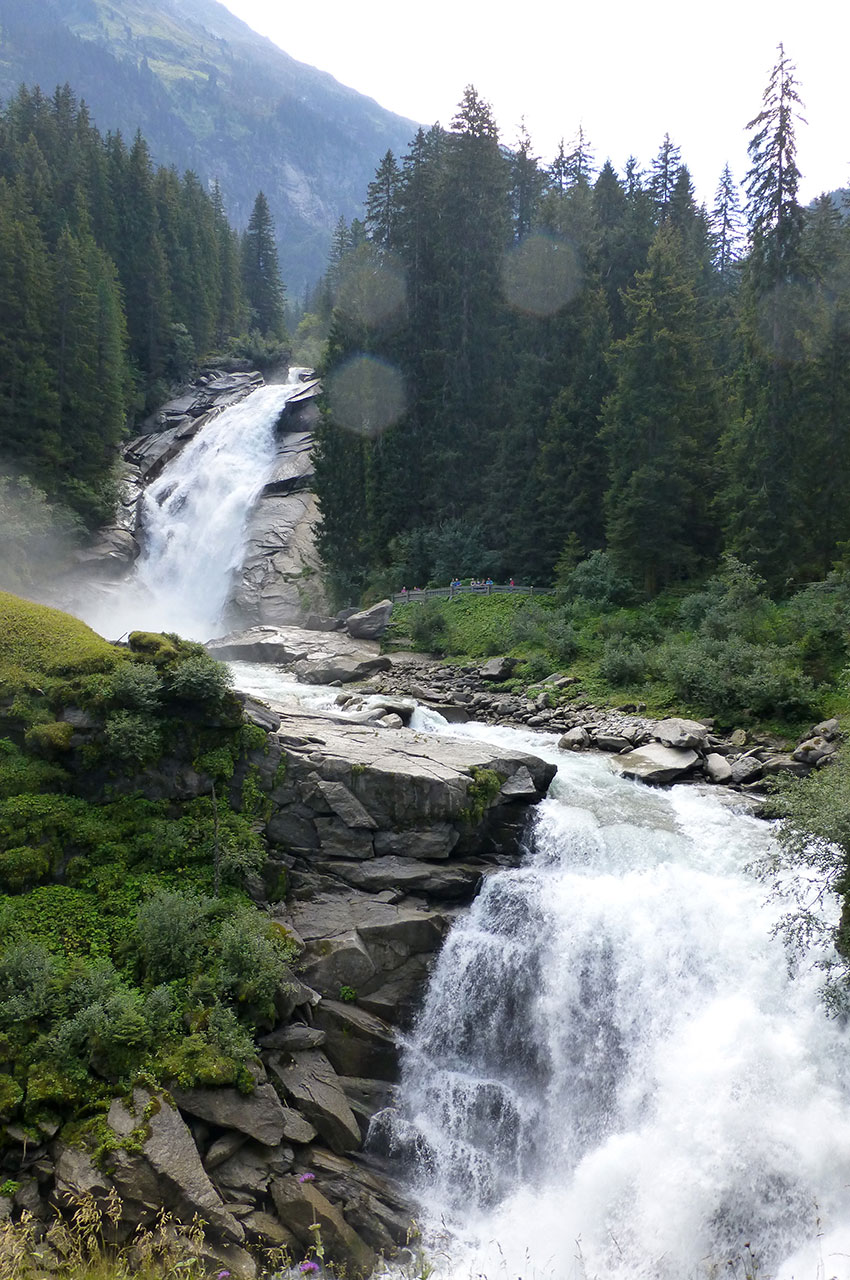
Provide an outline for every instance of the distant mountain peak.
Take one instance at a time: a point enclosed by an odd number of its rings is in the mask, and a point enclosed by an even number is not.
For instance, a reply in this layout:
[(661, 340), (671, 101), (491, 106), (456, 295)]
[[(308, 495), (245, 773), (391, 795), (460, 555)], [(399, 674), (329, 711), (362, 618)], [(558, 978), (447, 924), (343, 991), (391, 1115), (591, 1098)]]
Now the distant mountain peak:
[(195, 170), (205, 182), (219, 179), (229, 216), (237, 226), (245, 226), (258, 190), (265, 191), (276, 225), (282, 270), (290, 293), (298, 293), (323, 271), (331, 233), (340, 216), (350, 219), (361, 215), (366, 187), (386, 149), (403, 152), (418, 127), (321, 71), (293, 58), (214, 0), (39, 0), (0, 0), (0, 95), (8, 100), (22, 83), (39, 84), (46, 94), (65, 81), (88, 105), (101, 131), (119, 129), (130, 137), (140, 127), (157, 162)]

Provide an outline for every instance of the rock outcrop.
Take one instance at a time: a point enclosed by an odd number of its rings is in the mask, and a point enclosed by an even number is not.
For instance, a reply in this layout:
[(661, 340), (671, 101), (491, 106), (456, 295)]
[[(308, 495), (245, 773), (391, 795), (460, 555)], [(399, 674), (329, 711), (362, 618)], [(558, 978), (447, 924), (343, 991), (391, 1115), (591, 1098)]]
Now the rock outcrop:
[[(58, 1208), (84, 1193), (103, 1206), (120, 1198), (119, 1236), (126, 1240), (165, 1210), (187, 1226), (198, 1216), (208, 1225), (204, 1259), (238, 1277), (253, 1280), (257, 1247), (286, 1248), (295, 1261), (313, 1247), (318, 1223), (326, 1258), (353, 1277), (370, 1275), (378, 1254), (390, 1254), (406, 1242), (414, 1208), (362, 1147), (371, 1116), (391, 1103), (398, 1070), (398, 1031), (408, 1025), (457, 904), (470, 900), (487, 869), (515, 859), (529, 807), (544, 796), (555, 768), (534, 757), (478, 743), (427, 738), (400, 724), (397, 728), (306, 711), (293, 704), (262, 705), (243, 696), (244, 716), (267, 736), (237, 764), (231, 786), (235, 806), (249, 773), (262, 794), (268, 859), (251, 892), (301, 950), (296, 966), (283, 977), (275, 997), (276, 1021), (262, 1037), (244, 1091), (231, 1086), (199, 1088), (173, 1081), (114, 1099), (104, 1123), (90, 1138), (53, 1130), (39, 1143), (21, 1132), (20, 1185), (12, 1211), (48, 1218), (45, 1190)], [(161, 767), (156, 784), (167, 798), (178, 798), (180, 771)], [(98, 722), (74, 716), (81, 748)], [(386, 698), (378, 711), (390, 704), (409, 717), (410, 704)]]
[[(231, 601), (230, 615), (246, 624), (295, 623), (326, 608), (313, 530), (319, 516), (313, 491), (312, 432), (318, 417), (316, 399), (320, 384), (309, 377), (285, 405), (277, 430), (278, 448), (274, 471), (249, 515), (244, 558)], [(81, 573), (117, 579), (128, 574), (139, 554), (143, 532), (140, 526), (141, 499), (145, 488), (207, 423), (264, 384), (263, 376), (257, 371), (228, 373), (210, 369), (182, 394), (167, 403), (143, 423), (142, 430), (123, 450), (119, 499), (113, 523), (101, 530), (75, 557)]]

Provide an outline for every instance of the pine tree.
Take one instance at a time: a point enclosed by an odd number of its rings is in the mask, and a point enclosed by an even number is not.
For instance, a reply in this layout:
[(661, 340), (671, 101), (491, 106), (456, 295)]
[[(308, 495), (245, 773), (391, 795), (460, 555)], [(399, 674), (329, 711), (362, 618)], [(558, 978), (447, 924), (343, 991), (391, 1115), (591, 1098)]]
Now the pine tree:
[(649, 191), (653, 200), (658, 222), (663, 221), (667, 216), (676, 180), (681, 164), (681, 150), (671, 141), (670, 134), (666, 132), (657, 156), (652, 165)]
[(713, 485), (709, 466), (718, 431), (717, 380), (707, 358), (708, 346), (694, 286), (693, 272), (677, 229), (664, 225), (657, 233), (650, 250), (647, 269), (639, 274), (626, 299), (631, 321), (630, 332), (611, 350), (615, 386), (603, 410), (604, 438), (609, 455), (610, 483), (605, 502), (608, 545), (620, 565), (640, 580), (649, 595), (671, 580), (688, 576), (716, 550), (710, 512)]
[(535, 222), (544, 183), (544, 176), (540, 169), (538, 159), (534, 154), (531, 139), (523, 121), (521, 125), (516, 148), (511, 157), (511, 201), (513, 217), (514, 239), (520, 241), (529, 234)]
[(794, 130), (800, 99), (792, 65), (780, 44), (779, 55), (763, 97), (763, 109), (747, 126), (754, 131), (749, 143), (751, 166), (746, 182), (751, 248), (745, 276), (740, 342), (743, 355), (738, 370), (738, 415), (730, 426), (723, 450), (727, 474), (725, 493), (727, 550), (756, 567), (775, 588), (793, 577), (806, 576), (811, 558), (811, 535), (804, 512), (807, 441), (802, 392), (806, 382), (804, 330), (799, 314), (806, 290), (804, 261), (801, 252), (803, 213), (797, 200), (798, 176)]
[(722, 286), (729, 283), (735, 264), (739, 261), (743, 247), (743, 221), (739, 193), (728, 164), (724, 168), (717, 188), (709, 222), (713, 245), (713, 262)]
[(377, 170), (374, 179), (367, 188), (366, 217), (365, 222), (368, 234), (373, 243), (382, 250), (389, 251), (396, 248), (396, 226), (398, 218), (398, 198), (401, 173), (392, 151), (388, 149)]
[(285, 337), (284, 292), (280, 276), (273, 222), (265, 195), (262, 191), (257, 194), (243, 242), (242, 253), (244, 293), (252, 316), (252, 327), (256, 327), (263, 335), (281, 340)]

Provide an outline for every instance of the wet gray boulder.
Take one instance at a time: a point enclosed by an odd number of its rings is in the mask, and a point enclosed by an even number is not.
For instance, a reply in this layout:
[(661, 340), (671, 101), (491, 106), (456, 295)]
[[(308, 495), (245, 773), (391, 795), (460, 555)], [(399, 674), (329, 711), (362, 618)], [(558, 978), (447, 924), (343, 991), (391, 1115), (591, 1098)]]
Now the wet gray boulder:
[(393, 607), (392, 600), (385, 599), (365, 610), (350, 615), (345, 622), (345, 627), (351, 637), (357, 639), (375, 640), (380, 638), (388, 626)]
[(620, 756), (612, 757), (612, 766), (626, 777), (656, 785), (666, 784), (684, 776), (693, 770), (700, 758), (696, 752), (690, 749), (669, 747), (660, 743), (654, 742)]
[(294, 1053), (287, 1061), (282, 1057), (271, 1057), (269, 1065), (287, 1102), (307, 1119), (333, 1150), (341, 1153), (358, 1148), (361, 1142), (360, 1129), (338, 1081), (337, 1074), (325, 1054), (317, 1049)]
[(195, 1214), (209, 1224), (213, 1231), (232, 1241), (241, 1242), (245, 1236), (240, 1224), (227, 1210), (202, 1164), (200, 1156), (186, 1123), (164, 1095), (154, 1095), (138, 1087), (133, 1092), (132, 1112), (122, 1098), (113, 1100), (108, 1115), (108, 1124), (120, 1139), (140, 1134), (141, 1152), (116, 1151), (114, 1181), (123, 1199), (154, 1208), (162, 1206), (173, 1211), (180, 1220), (191, 1221)]
[(330, 1202), (312, 1182), (300, 1182), (295, 1176), (285, 1176), (274, 1181), (271, 1191), (273, 1201), (279, 1220), (292, 1233), (305, 1249), (315, 1244), (317, 1226), (328, 1259), (344, 1266), (347, 1275), (364, 1278), (372, 1273), (376, 1260), (374, 1252), (348, 1223), (339, 1209)]
[(729, 784), (732, 780), (732, 769), (730, 764), (724, 756), (716, 752), (709, 752), (705, 759), (705, 772), (710, 781), (719, 785)]
[(324, 1051), (339, 1075), (365, 1077), (392, 1081), (397, 1078), (399, 1053), (392, 1028), (380, 1018), (351, 1003), (326, 999), (316, 1008), (315, 1024), (326, 1032)]
[(704, 748), (709, 731), (706, 725), (695, 721), (677, 717), (672, 717), (660, 721), (656, 724), (654, 732), (659, 742), (668, 747), (685, 749)]
[(232, 1088), (171, 1089), (171, 1094), (179, 1110), (207, 1121), (221, 1128), (236, 1130), (268, 1146), (277, 1146), (284, 1136), (285, 1124), (284, 1110), (272, 1084), (265, 1082), (257, 1085), (253, 1093), (245, 1095)]

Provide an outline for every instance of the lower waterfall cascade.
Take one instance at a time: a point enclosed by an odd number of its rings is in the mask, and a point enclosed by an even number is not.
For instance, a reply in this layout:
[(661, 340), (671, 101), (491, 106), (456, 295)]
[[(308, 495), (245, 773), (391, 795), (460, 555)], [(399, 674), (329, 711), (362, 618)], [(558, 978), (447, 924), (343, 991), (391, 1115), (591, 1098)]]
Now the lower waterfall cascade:
[[(787, 904), (768, 901), (768, 889), (749, 869), (770, 847), (771, 826), (694, 786), (657, 791), (619, 777), (605, 759), (554, 752), (561, 769), (548, 799), (538, 808), (524, 865), (490, 875), (468, 913), (456, 920), (440, 953), (421, 1012), (405, 1046), (398, 1107), (375, 1118), (369, 1144), (406, 1167), (421, 1208), (424, 1256), (438, 1277), (525, 1280), (678, 1280), (725, 1275), (780, 1280), (849, 1280), (850, 1268), (850, 1060), (846, 1025), (828, 1016), (819, 994), (823, 976), (813, 961), (794, 966), (774, 930)], [(467, 725), (442, 731), (507, 740), (539, 755), (555, 748), (545, 735)]]
[(226, 607), (235, 575), (242, 563), (248, 514), (272, 471), (276, 457), (276, 427), (286, 403), (301, 388), (300, 369), (291, 369), (288, 383), (261, 387), (245, 399), (223, 411), (196, 434), (144, 492), (141, 522), (145, 546), (131, 577), (105, 602), (89, 605), (82, 611), (87, 622), (107, 635), (137, 628), (171, 631), (202, 641), (219, 634), (226, 625)]

